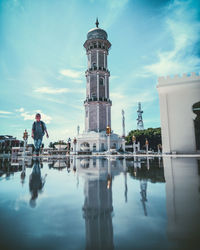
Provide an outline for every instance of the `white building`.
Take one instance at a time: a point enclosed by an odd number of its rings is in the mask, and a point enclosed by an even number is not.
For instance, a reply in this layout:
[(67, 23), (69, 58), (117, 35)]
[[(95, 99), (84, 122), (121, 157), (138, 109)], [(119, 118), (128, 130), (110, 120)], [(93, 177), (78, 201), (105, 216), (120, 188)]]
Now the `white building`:
[(189, 75), (185, 74), (181, 77), (177, 75), (173, 78), (169, 77), (160, 77), (158, 80), (158, 84), (157, 86), (159, 94), (160, 104), (161, 124), (162, 138), (163, 153), (197, 153), (200, 149), (200, 76), (196, 75), (194, 72)]
[(108, 138), (106, 134), (106, 130), (107, 126), (111, 127), (111, 111), (112, 101), (110, 100), (109, 85), (109, 81), (110, 73), (108, 69), (107, 57), (111, 46), (110, 42), (107, 39), (107, 33), (102, 29), (98, 28), (98, 20), (96, 21), (96, 27), (88, 32), (86, 42), (84, 43), (84, 47), (86, 51), (88, 62), (88, 67), (85, 73), (86, 79), (86, 100), (84, 101), (85, 111), (85, 130), (83, 134), (78, 134), (77, 139), (77, 145), (72, 147), (76, 148), (76, 151), (90, 151), (92, 152), (107, 151), (109, 147), (118, 150), (125, 147), (122, 145), (125, 141), (116, 134), (112, 133)]

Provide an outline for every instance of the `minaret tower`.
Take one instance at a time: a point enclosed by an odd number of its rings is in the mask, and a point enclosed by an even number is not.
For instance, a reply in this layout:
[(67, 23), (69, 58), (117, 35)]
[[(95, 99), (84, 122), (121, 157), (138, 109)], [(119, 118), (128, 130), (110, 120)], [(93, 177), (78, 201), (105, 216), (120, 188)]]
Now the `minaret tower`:
[(110, 73), (107, 66), (107, 60), (108, 52), (111, 46), (110, 42), (107, 39), (107, 32), (97, 26), (99, 26), (98, 18), (96, 21), (96, 27), (90, 30), (87, 35), (87, 39), (83, 46), (86, 50), (87, 57), (88, 61), (88, 67), (85, 73), (86, 77), (86, 100), (84, 101), (85, 111), (85, 132), (95, 131), (96, 132), (106, 131), (106, 127), (109, 126), (111, 127), (111, 107), (112, 103), (109, 97), (109, 79)]
[(124, 139), (125, 135), (125, 113), (123, 109), (122, 110), (122, 136)]
[(141, 104), (139, 101), (138, 106), (137, 114), (138, 112), (137, 125), (137, 129), (142, 130), (144, 129), (144, 127), (142, 115), (143, 112), (141, 108)]

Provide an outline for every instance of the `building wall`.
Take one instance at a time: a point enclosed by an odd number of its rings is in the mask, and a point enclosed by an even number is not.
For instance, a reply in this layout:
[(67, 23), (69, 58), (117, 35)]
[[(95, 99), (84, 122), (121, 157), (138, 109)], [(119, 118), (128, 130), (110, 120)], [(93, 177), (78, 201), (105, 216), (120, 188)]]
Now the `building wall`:
[(97, 106), (94, 104), (90, 104), (89, 107), (89, 130), (96, 131), (97, 131)]
[(100, 127), (100, 131), (105, 131), (106, 125), (107, 127), (106, 112), (106, 106), (105, 104), (101, 104), (99, 107), (99, 115)]
[(200, 76), (196, 76), (194, 73), (190, 76), (185, 75), (182, 77), (176, 76), (173, 78), (168, 77), (166, 78), (158, 78), (158, 88), (160, 103), (161, 126), (162, 136), (162, 144), (164, 153), (171, 153), (174, 151), (178, 153), (196, 153), (196, 145), (194, 125), (194, 120), (196, 116), (193, 112), (192, 109), (193, 104), (200, 101)]

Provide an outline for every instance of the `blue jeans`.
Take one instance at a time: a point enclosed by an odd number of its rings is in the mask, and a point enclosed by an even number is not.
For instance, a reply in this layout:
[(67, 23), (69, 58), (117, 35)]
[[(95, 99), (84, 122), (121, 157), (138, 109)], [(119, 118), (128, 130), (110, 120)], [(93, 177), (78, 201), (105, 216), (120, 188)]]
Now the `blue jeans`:
[(34, 144), (36, 152), (39, 152), (40, 148), (42, 144), (42, 139), (34, 139)]

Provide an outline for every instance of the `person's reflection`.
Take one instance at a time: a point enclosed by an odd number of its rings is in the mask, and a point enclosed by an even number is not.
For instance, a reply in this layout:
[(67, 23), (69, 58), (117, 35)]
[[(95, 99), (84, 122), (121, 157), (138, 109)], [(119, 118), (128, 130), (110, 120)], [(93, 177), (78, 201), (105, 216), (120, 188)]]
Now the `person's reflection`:
[(46, 174), (44, 178), (41, 177), (40, 163), (38, 159), (34, 161), (34, 166), (31, 174), (29, 178), (29, 187), (31, 195), (30, 204), (30, 205), (33, 209), (36, 205), (36, 200), (38, 196), (38, 193), (41, 192), (45, 183), (46, 176)]
[(24, 161), (22, 165), (21, 179), (22, 187), (24, 185), (26, 173), (26, 167)]
[(142, 200), (141, 198), (141, 200), (143, 207), (144, 211), (144, 215), (147, 216), (146, 201), (147, 203), (147, 192), (146, 194), (147, 188), (147, 180), (141, 180), (140, 183), (141, 192), (140, 192)]

